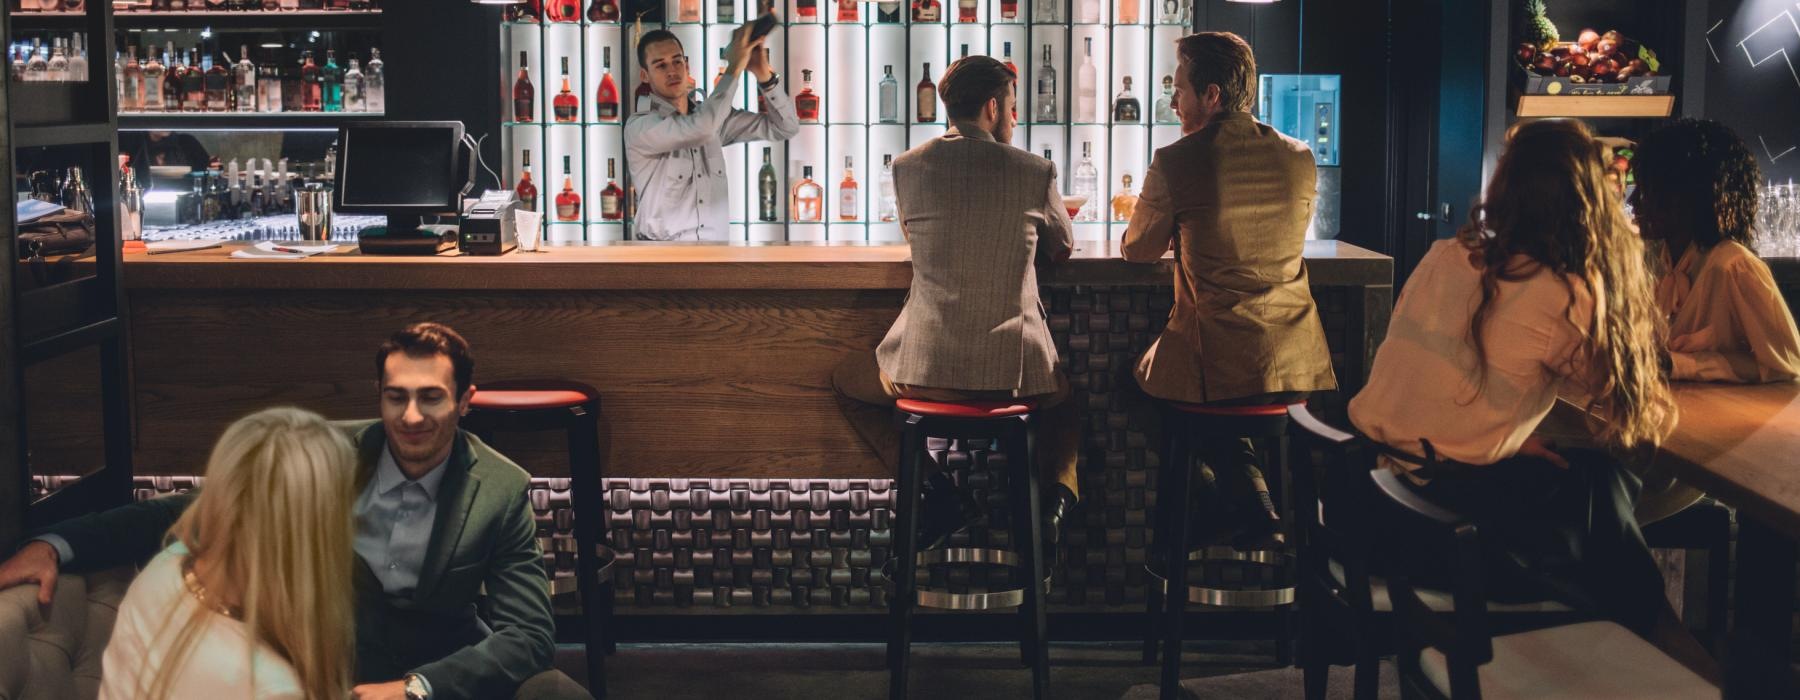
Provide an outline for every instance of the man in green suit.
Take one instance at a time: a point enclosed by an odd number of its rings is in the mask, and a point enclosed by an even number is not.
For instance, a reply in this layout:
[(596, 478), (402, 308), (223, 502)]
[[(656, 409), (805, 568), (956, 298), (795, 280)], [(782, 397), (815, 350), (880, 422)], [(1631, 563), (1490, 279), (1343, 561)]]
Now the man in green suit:
[[(358, 683), (352, 692), (357, 699), (589, 698), (571, 678), (550, 668), (554, 649), (553, 620), (525, 470), (457, 426), (473, 395), (473, 361), (466, 341), (447, 325), (420, 322), (395, 333), (376, 353), (382, 419), (341, 424), (358, 445), (358, 496), (355, 506)], [(193, 498), (189, 494), (141, 502), (57, 524), (0, 565), (0, 590), (29, 581), (40, 584), (40, 604), (48, 606), (59, 571), (84, 572), (146, 561), (164, 546), (164, 534)], [(485, 586), (485, 619), (477, 616), (476, 603)]]

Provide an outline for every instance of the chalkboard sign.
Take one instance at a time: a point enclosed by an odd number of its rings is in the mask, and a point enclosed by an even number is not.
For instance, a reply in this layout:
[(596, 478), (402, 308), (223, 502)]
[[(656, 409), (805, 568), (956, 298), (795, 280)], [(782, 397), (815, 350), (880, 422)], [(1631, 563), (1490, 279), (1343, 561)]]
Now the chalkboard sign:
[(1704, 115), (1730, 125), (1759, 157), (1765, 178), (1778, 181), (1800, 180), (1800, 5), (1791, 0), (1714, 0), (1709, 7), (1706, 34), (1709, 64)]

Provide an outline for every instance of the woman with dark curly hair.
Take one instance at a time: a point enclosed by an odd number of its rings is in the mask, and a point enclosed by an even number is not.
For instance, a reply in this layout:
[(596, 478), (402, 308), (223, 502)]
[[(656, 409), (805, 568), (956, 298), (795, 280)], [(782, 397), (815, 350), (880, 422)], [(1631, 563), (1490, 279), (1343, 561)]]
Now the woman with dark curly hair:
[(1672, 379), (1745, 383), (1788, 382), (1800, 376), (1800, 333), (1766, 265), (1750, 248), (1757, 203), (1760, 174), (1756, 160), (1736, 134), (1716, 121), (1682, 119), (1651, 134), (1641, 143), (1634, 161), (1637, 188), (1630, 200), (1643, 237), (1662, 242), (1669, 264), (1655, 291), (1658, 305), (1669, 320), (1667, 347)]

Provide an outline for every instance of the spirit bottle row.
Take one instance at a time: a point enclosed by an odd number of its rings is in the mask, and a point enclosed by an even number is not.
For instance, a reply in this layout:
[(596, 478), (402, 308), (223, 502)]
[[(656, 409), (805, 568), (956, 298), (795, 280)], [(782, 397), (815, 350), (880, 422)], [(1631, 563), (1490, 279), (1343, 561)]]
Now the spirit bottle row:
[(84, 34), (75, 34), (67, 36), (49, 36), (47, 45), (43, 38), (13, 43), (8, 52), (11, 63), (11, 81), (19, 82), (87, 82), (89, 78), (88, 57)]
[(311, 51), (302, 52), (298, 65), (270, 61), (259, 66), (250, 60), (248, 46), (241, 46), (238, 62), (215, 61), (198, 48), (179, 53), (170, 41), (159, 55), (151, 46), (140, 63), (135, 45), (117, 58), (118, 109), (124, 113), (178, 113), (381, 112), (385, 109), (385, 68), (378, 49), (373, 49), (366, 69), (353, 53), (346, 70), (338, 65), (335, 51), (327, 50), (324, 65), (317, 64)]
[[(1099, 222), (1102, 211), (1108, 211), (1098, 201), (1099, 179), (1098, 171), (1092, 160), (1092, 143), (1083, 141), (1081, 159), (1075, 167), (1070, 189), (1070, 198), (1079, 202), (1069, 204), (1074, 208), (1070, 213), (1074, 221), (1084, 223)], [(1139, 198), (1132, 191), (1132, 178), (1130, 174), (1123, 174), (1120, 189), (1110, 201), (1111, 221), (1129, 221)], [(1046, 145), (1041, 148), (1046, 159), (1052, 158), (1052, 150)]]
[[(512, 88), (513, 122), (530, 123), (537, 122), (536, 89), (530, 75), (530, 55), (528, 51), (520, 51), (517, 71)], [(611, 70), (611, 47), (603, 47), (602, 74), (595, 96), (595, 118), (601, 122), (618, 122), (620, 118), (620, 101), (618, 89)], [(557, 123), (574, 123), (580, 120), (580, 96), (571, 89), (569, 73), (570, 69), (569, 57), (560, 57), (561, 87), (552, 99), (552, 119)], [(640, 90), (647, 92), (648, 83), (640, 83)]]
[[(380, 0), (112, 0), (115, 12), (143, 12), (147, 13), (208, 11), (221, 12), (254, 12), (311, 11), (372, 11), (380, 9)], [(28, 4), (34, 2), (55, 2), (59, 0), (22, 0)], [(80, 0), (61, 0), (65, 2), (80, 2)]]
[[(582, 0), (526, 0), (507, 6), (506, 21), (533, 23), (617, 23), (623, 21), (618, 0), (588, 0), (584, 13)], [(838, 23), (860, 23), (860, 6), (864, 0), (796, 0), (792, 24), (820, 23), (820, 2), (835, 4), (834, 21)], [(941, 0), (909, 0), (911, 24), (945, 23), (944, 7)], [(1157, 22), (1165, 24), (1186, 24), (1191, 16), (1191, 0), (1152, 0), (1158, 5)], [(1137, 0), (1120, 0), (1114, 4), (1113, 23), (1117, 25), (1139, 24), (1142, 20)], [(1074, 0), (1076, 23), (1101, 24), (1101, 0)], [(674, 21), (680, 23), (698, 23), (703, 21), (702, 0), (678, 0)], [(981, 23), (979, 0), (955, 0), (954, 23)], [(877, 24), (897, 24), (902, 22), (899, 0), (877, 0), (875, 20)], [(1038, 3), (1034, 21), (1041, 23), (1061, 23), (1062, 0)], [(735, 0), (714, 0), (716, 7), (715, 25), (728, 25), (737, 22)], [(997, 21), (1001, 23), (1022, 22), (1018, 0), (1000, 0)], [(242, 0), (270, 4), (274, 0)]]
[[(564, 183), (554, 202), (556, 220), (560, 222), (577, 222), (581, 220), (582, 199), (575, 190), (571, 169), (571, 156), (564, 155), (563, 160)], [(600, 194), (600, 212), (602, 221), (620, 221), (624, 218), (625, 193), (618, 183), (615, 158), (607, 158), (607, 184)], [(531, 150), (523, 150), (520, 176), (514, 188), (521, 207), (535, 211), (538, 203), (538, 191), (531, 174)]]

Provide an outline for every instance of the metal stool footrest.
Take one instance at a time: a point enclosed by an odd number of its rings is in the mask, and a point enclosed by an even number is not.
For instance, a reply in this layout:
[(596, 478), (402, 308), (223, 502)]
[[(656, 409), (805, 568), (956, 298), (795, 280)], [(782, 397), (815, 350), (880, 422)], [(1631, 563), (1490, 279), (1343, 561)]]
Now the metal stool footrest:
[[(1286, 584), (1271, 587), (1253, 584), (1242, 587), (1229, 587), (1189, 583), (1187, 587), (1187, 599), (1189, 603), (1215, 607), (1242, 608), (1264, 608), (1291, 605), (1295, 600), (1296, 588), (1292, 583)], [(1291, 573), (1294, 560), (1293, 553), (1276, 550), (1259, 550), (1241, 551), (1228, 547), (1207, 547), (1188, 552), (1187, 561), (1191, 563), (1239, 563), (1281, 568)], [(1146, 563), (1144, 568), (1164, 594), (1168, 593), (1167, 576), (1153, 563)]]
[(613, 581), (618, 562), (617, 554), (612, 548), (604, 544), (596, 544), (595, 551), (600, 563), (596, 571), (596, 582), (600, 584), (606, 584)]
[[(993, 610), (1019, 607), (1024, 601), (1024, 588), (968, 593), (949, 592), (921, 585), (915, 585), (916, 605), (920, 607), (951, 610)], [(1017, 570), (1022, 565), (1016, 552), (990, 548), (952, 547), (918, 552), (915, 558), (916, 565), (922, 566), (968, 564), (1003, 566)], [(883, 566), (883, 585), (891, 595), (894, 591), (894, 587), (898, 558), (890, 557)], [(1052, 578), (1047, 573), (1043, 581), (1044, 591), (1049, 592)]]

